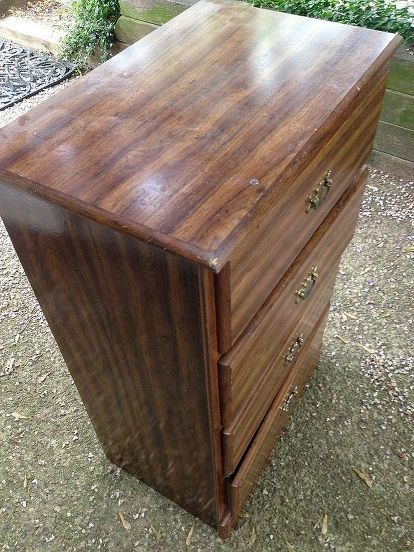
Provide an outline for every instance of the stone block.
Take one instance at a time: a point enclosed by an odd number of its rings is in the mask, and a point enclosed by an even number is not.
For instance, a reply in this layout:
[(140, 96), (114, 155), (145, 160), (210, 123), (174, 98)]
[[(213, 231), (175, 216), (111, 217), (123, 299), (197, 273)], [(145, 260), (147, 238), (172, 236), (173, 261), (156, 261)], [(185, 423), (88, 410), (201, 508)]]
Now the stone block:
[(386, 122), (379, 122), (374, 148), (379, 151), (404, 159), (408, 161), (414, 162), (414, 131)]
[(127, 44), (131, 44), (137, 41), (145, 36), (157, 28), (157, 26), (152, 24), (141, 21), (122, 15), (121, 16), (116, 23), (114, 32), (115, 38), (119, 41)]
[(388, 122), (414, 131), (414, 96), (405, 94), (391, 90), (387, 90), (385, 96), (382, 112), (380, 117), (381, 121)]
[(391, 63), (389, 80), (387, 85), (389, 89), (411, 95), (414, 95), (414, 56), (409, 54), (404, 47), (401, 47), (394, 56)]
[(186, 9), (187, 6), (166, 0), (120, 0), (120, 10), (122, 15), (127, 17), (158, 25), (162, 25)]
[(60, 41), (63, 36), (63, 31), (59, 31), (44, 22), (33, 21), (17, 16), (8, 16), (0, 20), (0, 37), (17, 43), (27, 47), (53, 53), (58, 55), (60, 48)]

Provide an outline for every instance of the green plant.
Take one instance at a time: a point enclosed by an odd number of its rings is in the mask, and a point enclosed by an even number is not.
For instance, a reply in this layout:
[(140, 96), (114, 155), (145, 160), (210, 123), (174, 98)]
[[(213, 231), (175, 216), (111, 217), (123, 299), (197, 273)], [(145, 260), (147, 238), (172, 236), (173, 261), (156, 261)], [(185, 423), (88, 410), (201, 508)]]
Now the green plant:
[(89, 58), (94, 55), (99, 57), (102, 62), (110, 57), (110, 51), (113, 41), (113, 34), (114, 26), (119, 15), (119, 4), (118, 0), (75, 0), (72, 5), (71, 10), (74, 17), (74, 23), (62, 43), (62, 56), (77, 63), (80, 69), (87, 67)]
[(350, 24), (400, 34), (407, 43), (414, 44), (414, 38), (413, 15), (407, 7), (397, 7), (393, 1), (388, 0), (253, 0), (253, 4), (259, 7), (264, 7), (294, 14)]

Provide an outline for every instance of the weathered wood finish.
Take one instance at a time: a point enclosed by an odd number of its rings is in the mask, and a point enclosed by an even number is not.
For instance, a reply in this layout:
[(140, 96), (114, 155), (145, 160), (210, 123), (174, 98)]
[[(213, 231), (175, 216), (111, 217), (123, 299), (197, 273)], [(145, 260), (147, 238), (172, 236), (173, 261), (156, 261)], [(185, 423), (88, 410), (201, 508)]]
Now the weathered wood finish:
[[(292, 330), (307, 309), (310, 302), (326, 302), (330, 294), (330, 285), (336, 274), (336, 266), (343, 251), (353, 235), (359, 212), (360, 204), (367, 177), (366, 168), (343, 196), (323, 222), (265, 302), (231, 350), (219, 359), (219, 368), (222, 408), (222, 422), (225, 427), (233, 421), (238, 411), (251, 395), (258, 382), (283, 346)], [(308, 297), (303, 300), (298, 300), (296, 292), (311, 272), (313, 267), (317, 267), (318, 277)]]
[(219, 491), (221, 466), (214, 456), (219, 448), (220, 430), (215, 352), (214, 299), (211, 295), (212, 274), (194, 264), (56, 206), (3, 185), (0, 189), (1, 215), (28, 277), (58, 344), (109, 459), (135, 475), (210, 524), (216, 525), (220, 522), (224, 487)]
[[(390, 58), (401, 38), (385, 33), (258, 9), (237, 1), (203, 0), (0, 131), (0, 213), (109, 458), (227, 535), (288, 416), (280, 407), (294, 385), (301, 391), (316, 362), (324, 322), (314, 329), (329, 300), (341, 251), (353, 233), (362, 187), (350, 188), (363, 170), (373, 143)], [(320, 279), (304, 306), (293, 304), (293, 292), (314, 264), (322, 265)], [(306, 213), (307, 197), (330, 169), (334, 183), (320, 209)], [(280, 365), (298, 331), (304, 333), (305, 345), (296, 361)]]

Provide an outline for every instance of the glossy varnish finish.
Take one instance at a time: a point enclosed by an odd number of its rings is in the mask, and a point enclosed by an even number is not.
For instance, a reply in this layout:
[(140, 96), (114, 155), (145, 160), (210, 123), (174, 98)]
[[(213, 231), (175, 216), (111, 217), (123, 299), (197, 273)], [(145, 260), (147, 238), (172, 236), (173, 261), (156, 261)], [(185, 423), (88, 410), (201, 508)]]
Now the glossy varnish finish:
[(352, 101), (389, 58), (400, 41), (395, 35), (259, 9), (242, 3), (211, 0), (200, 2), (81, 79), (1, 131), (0, 177), (7, 181), (10, 174), (23, 176), (22, 185), (53, 201), (122, 227), (126, 231), (219, 270), (224, 266), (234, 248), (243, 238), (243, 227), (259, 211), (267, 210), (273, 193), (280, 193), (291, 177), (309, 163), (310, 156), (317, 153), (333, 135)]
[[(290, 333), (274, 354), (270, 363), (261, 362), (260, 356), (258, 362), (262, 369), (254, 386), (251, 390), (249, 396), (229, 425), (223, 429), (223, 462), (225, 475), (231, 475), (236, 469), (264, 418), (274, 398), (289, 375), (296, 366), (297, 356), (303, 348), (308, 348), (312, 340), (311, 337), (315, 326), (322, 313), (327, 307), (334, 286), (337, 266), (333, 265), (329, 279), (324, 286), (308, 305), (303, 315)], [(269, 348), (271, 343), (269, 336), (265, 343)]]
[[(248, 323), (308, 240), (353, 180), (358, 176), (361, 166), (367, 162), (371, 151), (386, 85), (387, 76), (382, 70), (373, 80), (367, 88), (362, 89), (356, 98), (352, 114), (344, 122), (333, 138), (320, 150), (308, 166), (291, 180), (285, 188), (275, 189), (272, 205), (263, 218), (259, 215), (247, 226), (245, 240), (231, 253), (230, 264), (231, 268), (227, 276), (223, 273), (219, 275), (218, 279), (224, 280), (221, 285), (226, 290), (226, 276), (229, 299), (228, 311), (219, 311), (219, 319), (220, 333), (228, 338), (228, 342), (223, 344), (223, 351), (228, 349)], [(323, 204), (318, 210), (308, 209), (307, 198), (330, 170), (332, 186)]]
[[(324, 323), (317, 321), (328, 304), (340, 255), (354, 228), (363, 185), (351, 186), (363, 172), (372, 145), (385, 86), (389, 59), (400, 40), (396, 35), (258, 9), (242, 3), (222, 0), (203, 0), (0, 131), (0, 212), (27, 275), (65, 359), (108, 458), (227, 535), (287, 419), (285, 400), (294, 405), (315, 365)], [(322, 276), (303, 308), (293, 303), (293, 292), (315, 263), (321, 264)], [(308, 198), (330, 170), (333, 184), (316, 209), (308, 210)], [(283, 362), (292, 352), (290, 338), (296, 342), (300, 331), (305, 339), (299, 356)]]
[[(252, 319), (245, 331), (228, 353), (222, 356), (219, 362), (219, 370), (222, 404), (222, 421), (225, 426), (231, 423), (235, 418), (242, 405), (246, 403), (257, 383), (279, 352), (294, 327), (307, 309), (310, 302), (323, 303), (328, 301), (340, 256), (352, 237), (367, 176), (365, 169), (332, 210), (285, 274), (279, 284), (269, 296), (257, 315)], [(317, 277), (308, 295), (302, 300), (298, 299), (297, 292), (312, 272), (316, 268)]]
[(211, 278), (197, 265), (103, 226), (55, 205), (3, 186), (0, 190), (2, 218), (71, 373), (109, 459), (128, 470), (208, 523), (216, 526), (220, 518), (220, 470), (214, 457), (219, 445), (218, 407), (213, 408), (217, 377), (211, 367), (211, 360), (215, 366), (214, 344), (208, 328), (214, 321), (211, 305)]

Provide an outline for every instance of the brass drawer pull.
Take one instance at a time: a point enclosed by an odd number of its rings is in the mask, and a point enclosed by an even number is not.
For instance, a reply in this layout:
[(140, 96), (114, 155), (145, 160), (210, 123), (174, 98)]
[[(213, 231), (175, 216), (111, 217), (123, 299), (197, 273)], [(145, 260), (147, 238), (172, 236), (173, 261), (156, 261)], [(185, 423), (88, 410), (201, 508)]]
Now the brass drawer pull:
[(290, 392), (287, 396), (281, 409), (282, 410), (286, 412), (288, 412), (292, 402), (298, 393), (298, 388), (295, 386)]
[(289, 363), (293, 363), (296, 359), (302, 346), (304, 341), (303, 334), (300, 334), (295, 340), (290, 347), (288, 353), (285, 358), (285, 364)]
[(331, 171), (329, 170), (326, 174), (324, 178), (307, 198), (308, 205), (306, 210), (307, 214), (311, 209), (318, 209), (322, 204), (326, 198), (333, 183), (331, 176)]
[(295, 290), (296, 300), (296, 304), (303, 300), (307, 298), (311, 292), (319, 275), (318, 272), (318, 266), (313, 266), (310, 273), (302, 283), (299, 289)]

